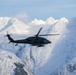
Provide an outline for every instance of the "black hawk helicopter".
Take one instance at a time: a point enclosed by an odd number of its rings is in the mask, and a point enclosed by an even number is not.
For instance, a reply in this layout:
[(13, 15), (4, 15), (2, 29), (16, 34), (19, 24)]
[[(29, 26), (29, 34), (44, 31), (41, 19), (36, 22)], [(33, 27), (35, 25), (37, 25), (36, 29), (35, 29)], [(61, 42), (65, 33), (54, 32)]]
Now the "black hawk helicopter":
[(23, 44), (29, 44), (33, 46), (41, 47), (46, 45), (47, 44), (52, 43), (50, 41), (45, 38), (44, 38), (40, 36), (45, 36), (56, 35), (60, 35), (58, 34), (49, 34), (39, 35), (39, 34), (42, 29), (42, 27), (41, 27), (37, 34), (35, 36), (26, 38), (27, 39), (15, 40), (8, 34), (6, 35), (10, 41), (10, 42), (15, 43), (16, 43), (16, 45), (20, 43)]

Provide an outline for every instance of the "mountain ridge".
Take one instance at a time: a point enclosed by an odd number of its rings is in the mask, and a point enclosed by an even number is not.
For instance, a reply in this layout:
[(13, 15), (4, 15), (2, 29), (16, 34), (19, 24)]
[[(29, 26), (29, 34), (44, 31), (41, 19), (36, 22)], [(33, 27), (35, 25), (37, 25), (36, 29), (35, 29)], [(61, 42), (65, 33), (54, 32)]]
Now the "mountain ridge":
[[(66, 19), (65, 17), (62, 18), (58, 20), (54, 20), (56, 19), (49, 17), (51, 18), (49, 18), (44, 21), (45, 20), (40, 20), (36, 19), (32, 21), (27, 24), (23, 23), (20, 21), (16, 19), (11, 19), (12, 24), (11, 25), (8, 21), (10, 20), (8, 17), (5, 23), (3, 19), (2, 22), (0, 18), (0, 46), (1, 50), (5, 50), (9, 52), (14, 53), (28, 68), (29, 66), (31, 73), (32, 71), (34, 75), (75, 75), (76, 73), (75, 64), (76, 66), (76, 54), (75, 56), (76, 52), (76, 39), (74, 38), (76, 34), (75, 35), (76, 30), (75, 29), (76, 19), (71, 20), (71, 21)], [(23, 44), (22, 46), (22, 44), (18, 44), (18, 46), (16, 46), (12, 43), (9, 43), (9, 41), (7, 37), (3, 37), (7, 34), (7, 30), (10, 35), (11, 33), (14, 35), (11, 35), (12, 37), (17, 39), (26, 38), (25, 35), (30, 34), (30, 37), (32, 34), (32, 36), (36, 34), (41, 27), (43, 27), (42, 32), (41, 30), (40, 34), (52, 34), (50, 33), (61, 34), (57, 36), (49, 36), (44, 38), (46, 38), (52, 42), (52, 43), (39, 48), (39, 47)], [(1, 24), (5, 25), (3, 26), (5, 27), (1, 28)], [(68, 68), (68, 64), (70, 64), (71, 67)], [(14, 29), (11, 27), (14, 26)], [(21, 35), (26, 34), (23, 36)], [(9, 26), (4, 26), (7, 25)], [(18, 33), (18, 38), (17, 36)], [(10, 73), (9, 75), (11, 75)]]

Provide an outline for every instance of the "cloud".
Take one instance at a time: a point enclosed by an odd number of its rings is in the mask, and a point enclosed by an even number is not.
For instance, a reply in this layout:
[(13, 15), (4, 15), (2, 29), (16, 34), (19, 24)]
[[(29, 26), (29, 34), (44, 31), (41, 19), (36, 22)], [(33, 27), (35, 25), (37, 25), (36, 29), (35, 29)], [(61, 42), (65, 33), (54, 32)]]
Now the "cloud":
[(19, 13), (15, 15), (15, 19), (16, 18), (20, 20), (25, 23), (27, 23), (29, 21), (29, 17), (26, 12), (19, 12)]

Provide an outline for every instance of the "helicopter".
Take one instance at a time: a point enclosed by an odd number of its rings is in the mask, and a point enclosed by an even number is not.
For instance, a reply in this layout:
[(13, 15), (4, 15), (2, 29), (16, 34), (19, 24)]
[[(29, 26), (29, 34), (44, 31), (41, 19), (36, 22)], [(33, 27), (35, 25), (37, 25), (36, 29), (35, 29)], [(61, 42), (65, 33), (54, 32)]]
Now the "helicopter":
[(45, 38), (40, 36), (47, 36), (56, 35), (60, 35), (58, 34), (49, 34), (39, 35), (39, 34), (41, 31), (43, 27), (41, 27), (36, 35), (35, 35), (31, 37), (29, 37), (25, 39), (18, 40), (14, 40), (10, 35), (10, 34), (5, 35), (8, 37), (8, 38), (10, 42), (8, 43), (13, 42), (11, 43), (16, 43), (16, 47), (18, 44), (30, 44), (32, 46), (42, 47), (46, 45), (47, 44), (51, 43), (52, 42), (48, 40)]

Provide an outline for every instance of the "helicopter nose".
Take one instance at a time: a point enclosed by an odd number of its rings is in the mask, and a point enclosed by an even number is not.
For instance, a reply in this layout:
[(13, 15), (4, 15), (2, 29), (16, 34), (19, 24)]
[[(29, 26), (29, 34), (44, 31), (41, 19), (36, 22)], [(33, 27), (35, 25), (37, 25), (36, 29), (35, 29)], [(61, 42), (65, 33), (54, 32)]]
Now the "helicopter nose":
[(47, 43), (52, 43), (50, 41)]
[(44, 40), (45, 45), (46, 44), (51, 43), (49, 40)]

